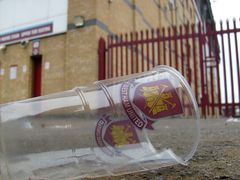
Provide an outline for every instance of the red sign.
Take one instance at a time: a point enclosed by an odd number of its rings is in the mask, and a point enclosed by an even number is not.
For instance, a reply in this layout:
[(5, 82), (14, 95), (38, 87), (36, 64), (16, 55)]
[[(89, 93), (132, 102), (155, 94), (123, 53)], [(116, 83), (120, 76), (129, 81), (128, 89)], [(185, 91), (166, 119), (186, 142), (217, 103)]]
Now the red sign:
[(0, 44), (12, 42), (30, 38), (54, 32), (53, 31), (53, 24), (51, 23), (47, 23), (49, 24), (40, 25), (32, 28), (21, 30), (16, 32), (10, 33), (4, 35), (0, 35)]

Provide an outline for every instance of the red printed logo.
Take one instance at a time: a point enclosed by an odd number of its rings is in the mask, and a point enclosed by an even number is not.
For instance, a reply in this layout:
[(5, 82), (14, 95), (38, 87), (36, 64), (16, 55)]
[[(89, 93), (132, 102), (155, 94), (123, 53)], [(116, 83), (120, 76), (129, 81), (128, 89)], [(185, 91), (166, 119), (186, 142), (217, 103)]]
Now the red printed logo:
[(180, 100), (176, 91), (176, 90), (168, 80), (160, 80), (162, 81), (151, 82), (153, 83), (148, 83), (140, 85), (136, 88), (133, 100), (133, 103), (149, 118), (153, 119), (157, 119), (163, 117), (175, 115), (183, 113), (183, 112)]
[[(121, 90), (121, 94), (122, 104), (125, 111), (131, 121), (135, 125), (140, 129), (142, 129), (145, 127), (148, 129), (153, 129), (152, 125), (154, 122), (156, 120), (163, 117), (171, 116), (183, 113), (182, 105), (176, 90), (170, 82), (166, 79), (160, 80), (153, 82), (145, 83), (138, 85), (129, 83), (123, 83)], [(146, 117), (140, 116), (136, 108), (142, 112)], [(131, 102), (130, 95), (132, 89), (134, 91), (133, 96)]]
[(132, 123), (128, 120), (111, 120), (109, 116), (103, 116), (98, 122), (95, 131), (95, 138), (98, 145), (105, 153), (111, 156), (112, 156), (117, 153), (118, 153), (118, 148), (120, 148), (126, 145), (133, 144), (137, 144), (140, 142), (135, 128)]

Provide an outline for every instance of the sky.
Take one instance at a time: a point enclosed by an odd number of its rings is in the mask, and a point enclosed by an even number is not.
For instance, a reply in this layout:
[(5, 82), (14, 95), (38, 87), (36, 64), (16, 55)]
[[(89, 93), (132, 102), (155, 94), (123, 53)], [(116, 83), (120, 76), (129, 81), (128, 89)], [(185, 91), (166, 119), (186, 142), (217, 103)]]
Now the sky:
[(221, 20), (225, 20), (227, 19), (232, 20), (234, 18), (238, 19), (240, 16), (240, 9), (239, 11), (240, 5), (240, 0), (211, 0), (212, 9), (213, 11), (214, 17), (217, 22)]
[[(240, 0), (211, 0), (212, 9), (215, 21), (216, 21), (216, 28), (219, 29), (219, 23), (218, 23), (221, 19), (223, 22), (223, 27), (225, 30), (226, 26), (225, 22), (227, 19), (230, 20), (230, 29), (233, 25), (232, 26), (232, 21), (235, 17), (237, 27), (239, 27), (240, 23), (240, 9), (239, 11), (240, 5)], [(224, 36), (225, 48), (226, 68), (227, 74), (227, 78), (228, 102), (232, 102), (230, 72), (233, 71), (234, 85), (235, 102), (239, 102), (239, 92), (238, 94), (239, 89), (236, 82), (238, 82), (236, 64), (236, 51), (234, 42), (234, 38), (233, 34), (230, 35), (231, 43), (231, 47), (233, 67), (235, 67), (234, 69), (230, 68), (229, 62), (227, 58), (229, 57), (228, 40), (226, 36)], [(223, 79), (223, 64), (222, 66), (223, 61), (220, 61), (220, 79)], [(221, 96), (224, 102), (225, 102), (225, 96), (224, 91), (222, 91)], [(223, 81), (221, 81), (221, 90), (225, 89), (225, 87)], [(240, 47), (240, 37), (238, 32), (238, 47)], [(221, 44), (220, 47), (220, 51), (222, 51), (221, 48)], [(219, 42), (221, 42), (221, 39), (219, 39)]]

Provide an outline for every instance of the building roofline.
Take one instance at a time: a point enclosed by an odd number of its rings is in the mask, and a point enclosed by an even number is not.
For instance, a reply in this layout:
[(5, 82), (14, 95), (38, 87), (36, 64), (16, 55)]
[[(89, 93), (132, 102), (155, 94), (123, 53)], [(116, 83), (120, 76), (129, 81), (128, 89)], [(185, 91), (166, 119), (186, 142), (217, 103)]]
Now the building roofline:
[(210, 0), (207, 0), (207, 3), (208, 7), (211, 7), (207, 9), (209, 9), (210, 16), (212, 20), (214, 20), (214, 16), (212, 11), (211, 4)]
[(197, 6), (195, 0), (192, 0), (192, 2), (195, 8), (197, 15), (198, 18), (201, 23), (202, 23), (202, 19)]

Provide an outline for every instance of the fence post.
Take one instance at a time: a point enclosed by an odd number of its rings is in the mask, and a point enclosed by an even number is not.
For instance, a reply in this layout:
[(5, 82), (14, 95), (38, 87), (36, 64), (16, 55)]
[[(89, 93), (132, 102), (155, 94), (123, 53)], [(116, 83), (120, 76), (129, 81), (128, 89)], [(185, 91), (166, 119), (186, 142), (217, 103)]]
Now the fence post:
[(200, 64), (200, 68), (201, 84), (201, 96), (202, 94), (201, 101), (201, 106), (202, 116), (205, 117), (206, 117), (206, 101), (205, 86), (204, 73), (205, 73), (203, 57), (203, 47), (202, 47), (204, 44), (204, 35), (202, 31), (202, 26), (201, 22), (199, 22), (198, 26), (198, 30), (199, 46), (199, 52)]
[(105, 41), (102, 37), (99, 39), (98, 48), (98, 80), (102, 80), (105, 79), (106, 67), (105, 69), (106, 60), (105, 62), (106, 53), (105, 55), (106, 49), (106, 45)]

